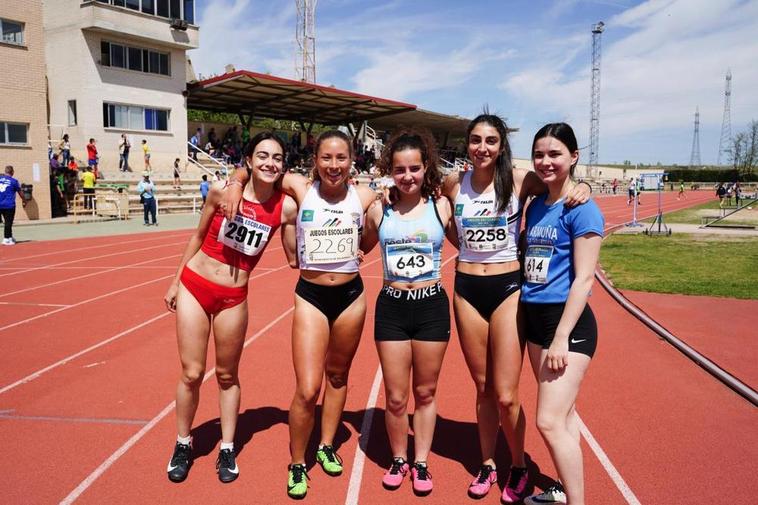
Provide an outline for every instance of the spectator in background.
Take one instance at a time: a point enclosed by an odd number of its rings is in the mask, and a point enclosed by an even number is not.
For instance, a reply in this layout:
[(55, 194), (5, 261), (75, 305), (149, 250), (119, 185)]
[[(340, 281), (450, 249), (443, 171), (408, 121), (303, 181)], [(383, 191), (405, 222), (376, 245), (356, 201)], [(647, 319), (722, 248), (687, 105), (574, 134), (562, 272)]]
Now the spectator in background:
[(94, 209), (94, 199), (96, 180), (96, 175), (92, 171), (92, 166), (87, 166), (81, 176), (82, 185), (84, 197), (84, 203), (85, 209)]
[(180, 174), (180, 167), (179, 169), (180, 162), (180, 158), (176, 158), (174, 163), (173, 170), (173, 179), (174, 189), (180, 189), (181, 185)]
[(204, 207), (210, 187), (210, 183), (208, 181), (208, 176), (205, 174), (202, 175), (202, 180), (200, 184), (200, 191), (202, 199), (201, 209)]
[(190, 143), (192, 146), (189, 153), (193, 160), (197, 161), (198, 154), (201, 141), (202, 133), (200, 128), (197, 128), (196, 132), (190, 139)]
[(716, 191), (716, 195), (718, 196), (719, 200), (719, 204), (720, 208), (723, 208), (724, 204), (724, 199), (726, 195), (726, 188), (725, 188), (723, 183), (719, 183), (717, 188)]
[[(212, 127), (209, 132), (208, 135), (208, 143), (210, 143), (214, 148), (217, 146), (218, 142), (218, 138), (215, 131), (215, 128)], [(210, 149), (206, 148), (207, 149), (205, 150), (210, 152)]]
[(736, 206), (739, 207), (740, 205), (740, 201), (742, 198), (742, 192), (741, 187), (739, 182), (735, 182), (733, 189), (733, 191), (735, 198), (736, 202)]
[(614, 178), (612, 184), (612, 190), (614, 195), (617, 193), (618, 181), (616, 178)]
[(16, 207), (16, 193), (21, 197), (22, 206), (26, 207), (26, 202), (21, 191), (21, 187), (18, 180), (13, 177), (14, 173), (14, 169), (12, 165), (7, 165), (4, 170), (4, 174), (0, 176), (0, 216), (4, 225), (4, 232), (3, 245), (15, 245), (16, 242), (12, 234), (12, 227), (15, 215)]
[(87, 151), (88, 161), (88, 166), (93, 172), (95, 178), (98, 178), (98, 170), (99, 156), (98, 151), (96, 146), (96, 142), (94, 138), (90, 138), (88, 143), (86, 147)]
[(733, 185), (728, 185), (728, 186), (726, 190), (726, 195), (727, 206), (730, 207), (732, 206), (733, 189)]
[(144, 170), (149, 174), (151, 171), (150, 156), (151, 158), (151, 151), (146, 139), (142, 139), (142, 146), (144, 162)]
[[(138, 185), (137, 189), (142, 201), (144, 213), (144, 226), (158, 225), (156, 217), (157, 210), (157, 206), (154, 191), (155, 191), (155, 187), (154, 183), (150, 181), (150, 172), (146, 170), (143, 174), (143, 179)], [(149, 216), (152, 220), (152, 222), (149, 221)]]
[(131, 170), (128, 164), (128, 159), (131, 145), (126, 134), (122, 133), (119, 142), (118, 146), (119, 150), (119, 170), (122, 172), (131, 171)]
[(61, 164), (59, 162), (59, 157), (57, 154), (53, 154), (52, 158), (51, 158), (49, 163), (51, 175), (57, 173), (60, 168), (61, 168)]
[(70, 157), (70, 143), (68, 134), (64, 134), (62, 139), (59, 145), (60, 154), (62, 157), (62, 162), (64, 166), (68, 164), (68, 161)]
[(221, 175), (219, 171), (217, 169), (214, 174), (213, 179), (214, 183), (216, 181), (220, 181), (221, 179)]
[(74, 157), (71, 157), (68, 164), (67, 168), (71, 171), (74, 172), (78, 172), (78, 166)]

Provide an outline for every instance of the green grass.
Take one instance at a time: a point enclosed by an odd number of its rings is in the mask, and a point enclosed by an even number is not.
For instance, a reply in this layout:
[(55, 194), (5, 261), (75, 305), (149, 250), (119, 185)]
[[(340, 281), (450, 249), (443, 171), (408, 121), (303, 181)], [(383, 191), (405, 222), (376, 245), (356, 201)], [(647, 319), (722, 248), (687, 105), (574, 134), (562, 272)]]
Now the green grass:
[[(700, 205), (665, 214), (664, 219), (664, 223), (695, 224), (700, 225), (702, 215), (714, 216), (721, 215), (718, 199)], [(758, 205), (754, 205), (751, 210), (745, 209), (727, 218), (724, 222), (726, 224), (745, 224), (758, 226)], [(727, 213), (735, 210), (735, 207), (728, 207), (725, 209)], [(644, 222), (652, 222), (653, 219), (648, 219)]]
[(604, 241), (600, 256), (600, 261), (607, 274), (617, 288), (649, 292), (700, 295), (748, 299), (758, 299), (758, 237), (737, 237), (710, 235), (675, 234), (669, 237), (641, 235), (613, 235)]

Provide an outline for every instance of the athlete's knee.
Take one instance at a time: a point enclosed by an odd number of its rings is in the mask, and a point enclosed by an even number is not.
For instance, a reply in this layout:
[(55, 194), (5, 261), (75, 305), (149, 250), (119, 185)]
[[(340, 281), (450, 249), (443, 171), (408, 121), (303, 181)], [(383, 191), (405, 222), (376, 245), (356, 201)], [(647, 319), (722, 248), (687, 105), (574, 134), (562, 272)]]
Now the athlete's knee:
[(513, 408), (518, 408), (520, 405), (517, 392), (512, 390), (507, 390), (498, 392), (497, 397), (498, 404), (501, 409), (505, 410), (509, 410)]
[(294, 400), (302, 405), (311, 408), (316, 406), (320, 392), (320, 385), (314, 383), (312, 384), (298, 384), (295, 394)]
[(232, 386), (238, 384), (238, 375), (236, 370), (217, 368), (216, 371), (216, 379), (218, 384), (221, 389), (227, 389)]
[(434, 402), (436, 391), (436, 385), (425, 385), (423, 386), (415, 386), (413, 391), (415, 404), (417, 408), (429, 405)]
[(348, 370), (335, 370), (331, 371), (327, 370), (326, 377), (331, 387), (335, 389), (339, 389), (347, 386), (348, 380)]
[(182, 383), (189, 387), (194, 388), (201, 386), (204, 375), (205, 369), (201, 366), (187, 366), (183, 367), (181, 379)]
[(549, 439), (562, 430), (565, 429), (565, 419), (560, 419), (554, 415), (547, 413), (538, 411), (536, 417), (536, 425), (540, 433), (547, 439)]
[(408, 397), (407, 393), (403, 392), (390, 392), (387, 396), (386, 406), (389, 413), (395, 416), (401, 416), (407, 413), (407, 409)]

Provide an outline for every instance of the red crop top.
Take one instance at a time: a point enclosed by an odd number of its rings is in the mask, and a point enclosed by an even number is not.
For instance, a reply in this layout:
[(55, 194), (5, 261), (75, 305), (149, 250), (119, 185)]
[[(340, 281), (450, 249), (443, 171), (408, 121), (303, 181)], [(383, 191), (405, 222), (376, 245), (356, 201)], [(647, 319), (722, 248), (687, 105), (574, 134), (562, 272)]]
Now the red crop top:
[(243, 198), (242, 209), (232, 222), (227, 222), (220, 210), (216, 212), (201, 247), (202, 251), (210, 257), (228, 265), (247, 271), (252, 271), (259, 260), (269, 241), (281, 223), (281, 216), (284, 194), (280, 191), (275, 191), (265, 203), (255, 203)]

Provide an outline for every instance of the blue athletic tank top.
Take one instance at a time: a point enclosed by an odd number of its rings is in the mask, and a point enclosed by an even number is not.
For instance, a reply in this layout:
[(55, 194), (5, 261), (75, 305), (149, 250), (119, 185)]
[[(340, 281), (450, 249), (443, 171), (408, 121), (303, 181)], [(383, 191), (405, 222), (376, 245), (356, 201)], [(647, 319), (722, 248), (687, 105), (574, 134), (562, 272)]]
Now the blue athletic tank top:
[(399, 214), (389, 206), (385, 206), (383, 216), (378, 230), (379, 242), (381, 247), (384, 272), (384, 279), (388, 281), (415, 282), (439, 279), (440, 275), (441, 252), (444, 239), (444, 230), (433, 199), (429, 198), (425, 205), (425, 213), (421, 218), (407, 220), (401, 219)]

